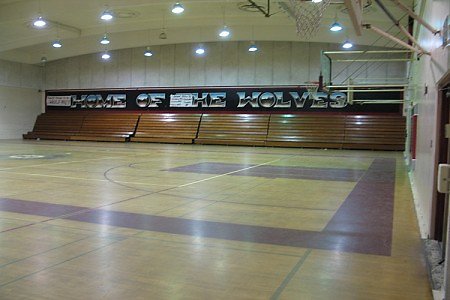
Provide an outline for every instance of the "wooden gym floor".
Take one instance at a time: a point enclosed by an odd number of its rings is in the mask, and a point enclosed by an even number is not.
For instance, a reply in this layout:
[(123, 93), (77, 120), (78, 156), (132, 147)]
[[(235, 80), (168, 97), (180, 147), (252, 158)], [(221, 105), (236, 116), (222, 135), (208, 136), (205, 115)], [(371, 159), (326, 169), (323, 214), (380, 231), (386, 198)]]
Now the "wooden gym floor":
[(0, 149), (0, 299), (334, 299), (432, 299), (408, 179), (401, 152), (346, 151), (332, 150), (122, 143), (57, 142), (48, 141), (1, 141)]

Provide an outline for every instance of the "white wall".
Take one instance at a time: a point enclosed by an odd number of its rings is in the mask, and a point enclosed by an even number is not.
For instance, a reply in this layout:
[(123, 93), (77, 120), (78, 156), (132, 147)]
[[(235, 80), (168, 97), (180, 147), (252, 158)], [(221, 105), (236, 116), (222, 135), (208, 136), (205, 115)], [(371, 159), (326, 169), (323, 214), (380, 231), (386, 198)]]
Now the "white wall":
[[(425, 55), (418, 61), (415, 62), (412, 68), (413, 81), (412, 86), (415, 90), (415, 94), (412, 98), (417, 101), (419, 114), (418, 118), (417, 139), (417, 154), (415, 164), (415, 168), (412, 173), (412, 177), (415, 193), (415, 197), (419, 218), (419, 222), (424, 236), (431, 235), (430, 228), (432, 216), (432, 201), (435, 187), (434, 182), (435, 177), (434, 170), (436, 162), (436, 147), (438, 146), (437, 133), (437, 121), (438, 113), (437, 109), (438, 97), (437, 83), (444, 75), (448, 71), (450, 66), (449, 47), (442, 49), (439, 35), (434, 35), (426, 29), (420, 28), (419, 41), (427, 50), (431, 51), (431, 56)], [(425, 3), (424, 19), (436, 28), (441, 29), (445, 17), (450, 11), (450, 2), (447, 0), (430, 0)], [(424, 94), (425, 86), (428, 86), (428, 93)]]
[[(202, 57), (194, 56), (194, 44), (182, 44), (157, 46), (151, 48), (155, 55), (149, 58), (143, 56), (144, 48), (125, 49), (111, 52), (112, 56), (111, 60), (107, 62), (100, 61), (100, 53), (64, 59), (48, 63), (45, 69), (45, 89), (63, 89), (127, 87), (192, 86), (227, 86), (250, 85), (301, 85), (308, 81), (318, 81), (320, 70), (320, 50), (337, 50), (340, 45), (321, 43), (284, 42), (258, 42), (260, 51), (253, 53), (247, 52), (249, 42), (217, 42), (215, 43), (206, 43), (206, 55)], [(392, 70), (392, 65), (383, 64), (375, 68), (362, 68), (361, 77), (383, 77)], [(405, 73), (404, 63), (394, 63), (396, 72)], [(338, 82), (351, 72), (350, 68), (341, 74), (335, 82)], [(342, 70), (343, 66), (339, 66), (336, 70)], [(359, 64), (353, 64), (352, 69)]]
[(36, 117), (41, 111), (41, 96), (37, 89), (27, 88), (8, 87), (0, 86), (0, 139), (17, 139), (22, 138), (22, 134), (30, 131), (33, 127)]
[(32, 129), (36, 117), (41, 111), (42, 104), (41, 95), (38, 91), (41, 85), (42, 79), (42, 75), (41, 68), (37, 66), (17, 63), (0, 60), (0, 139), (18, 139), (22, 137), (22, 134)]

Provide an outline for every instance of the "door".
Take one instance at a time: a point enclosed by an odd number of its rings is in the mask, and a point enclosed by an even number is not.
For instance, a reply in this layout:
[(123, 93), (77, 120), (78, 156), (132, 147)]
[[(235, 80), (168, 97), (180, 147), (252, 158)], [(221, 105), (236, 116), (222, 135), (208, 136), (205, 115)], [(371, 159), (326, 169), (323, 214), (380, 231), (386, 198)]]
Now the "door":
[[(450, 94), (449, 90), (450, 86), (450, 78), (439, 88), (439, 99), (440, 113), (438, 148), (438, 164), (443, 163), (450, 164)], [(447, 222), (449, 195), (436, 192), (436, 195), (434, 205), (434, 222), (432, 222), (433, 229), (433, 238), (441, 242), (445, 245)]]

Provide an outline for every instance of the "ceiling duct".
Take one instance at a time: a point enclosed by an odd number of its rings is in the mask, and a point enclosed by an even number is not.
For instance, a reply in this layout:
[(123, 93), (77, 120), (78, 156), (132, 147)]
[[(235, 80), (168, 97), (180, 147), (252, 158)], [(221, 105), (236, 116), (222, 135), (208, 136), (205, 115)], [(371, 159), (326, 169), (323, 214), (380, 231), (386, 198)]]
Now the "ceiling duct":
[(114, 11), (113, 9), (114, 16), (117, 18), (127, 19), (131, 18), (135, 18), (139, 16), (140, 14), (139, 12), (127, 9), (115, 9)]

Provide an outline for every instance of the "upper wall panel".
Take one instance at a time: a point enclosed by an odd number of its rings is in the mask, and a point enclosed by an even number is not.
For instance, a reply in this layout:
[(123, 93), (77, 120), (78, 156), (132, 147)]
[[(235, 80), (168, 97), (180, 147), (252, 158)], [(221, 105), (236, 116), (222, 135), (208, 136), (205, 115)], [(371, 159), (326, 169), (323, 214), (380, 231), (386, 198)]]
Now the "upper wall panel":
[[(258, 85), (301, 85), (311, 81), (318, 81), (320, 70), (320, 60), (321, 50), (337, 50), (339, 45), (322, 43), (286, 42), (259, 42), (259, 51), (252, 53), (247, 51), (249, 44), (245, 42), (224, 42), (208, 43), (204, 45), (206, 51), (203, 56), (194, 55), (196, 44), (180, 44), (159, 46), (152, 48), (154, 55), (150, 57), (144, 57), (144, 48), (139, 48), (110, 51), (111, 59), (103, 62), (99, 53), (69, 58), (48, 63), (45, 68), (45, 89), (74, 89), (149, 87), (217, 86)], [(370, 72), (370, 66), (366, 66), (367, 71), (358, 75), (363, 77), (384, 74), (389, 70), (387, 65), (379, 65), (376, 72)], [(388, 65), (401, 73), (405, 71), (404, 62)]]
[(38, 89), (41, 88), (42, 78), (42, 68), (39, 66), (0, 60), (0, 85), (3, 86), (15, 87), (32, 88)]

